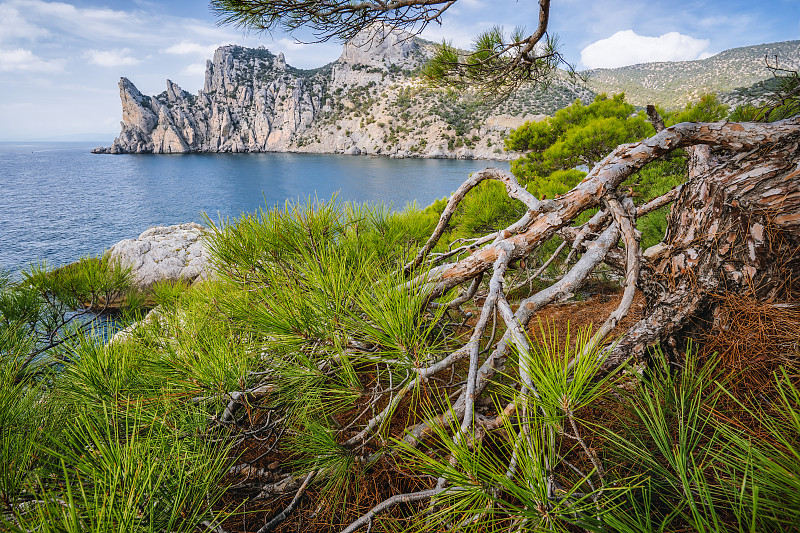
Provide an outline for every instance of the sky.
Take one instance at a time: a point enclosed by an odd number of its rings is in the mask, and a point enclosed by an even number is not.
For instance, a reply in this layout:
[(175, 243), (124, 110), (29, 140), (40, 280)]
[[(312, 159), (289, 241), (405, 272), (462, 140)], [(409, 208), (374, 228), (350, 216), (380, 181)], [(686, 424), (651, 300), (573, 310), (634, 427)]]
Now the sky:
[[(315, 68), (339, 58), (342, 43), (300, 44), (313, 39), (309, 33), (296, 34), (244, 32), (234, 26), (221, 26), (205, 0), (124, 0), (0, 0), (0, 141), (47, 140), (96, 140), (108, 146), (120, 130), (121, 109), (117, 84), (121, 75), (130, 79), (145, 95), (163, 92), (168, 78), (192, 93), (203, 87), (205, 62), (219, 45), (264, 46), (274, 52), (284, 52), (288, 64), (301, 68)], [(563, 56), (579, 69), (623, 66), (644, 62), (701, 59), (730, 48), (772, 42), (800, 39), (800, 0), (552, 0), (549, 34), (559, 36)], [(538, 19), (538, 3), (534, 0), (460, 0), (442, 15), (442, 25), (430, 24), (420, 36), (437, 42), (445, 39), (466, 48), (479, 32), (498, 25), (509, 31), (520, 25), (532, 32)]]

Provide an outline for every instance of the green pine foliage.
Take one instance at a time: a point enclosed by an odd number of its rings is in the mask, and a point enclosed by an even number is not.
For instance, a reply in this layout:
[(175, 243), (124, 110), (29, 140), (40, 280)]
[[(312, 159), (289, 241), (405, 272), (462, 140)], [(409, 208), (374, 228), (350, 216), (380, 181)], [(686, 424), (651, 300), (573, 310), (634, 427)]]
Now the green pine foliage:
[(793, 116), (800, 113), (800, 75), (797, 71), (785, 70), (775, 68), (774, 77), (761, 83), (763, 89), (747, 104), (737, 106), (729, 116), (730, 121), (751, 121), (772, 122)]
[[(400, 506), (393, 517), (374, 520), (374, 531), (450, 529), (460, 531), (798, 531), (800, 481), (800, 394), (794, 374), (778, 371), (769, 398), (741, 399), (726, 388), (724, 375), (689, 351), (679, 367), (654, 350), (645, 369), (631, 368), (598, 377), (603, 353), (586, 347), (591, 330), (559, 331), (545, 323), (507, 363), (506, 370), (484, 394), (495, 404), (496, 421), (485, 417), (466, 431), (450, 416), (452, 396), (467, 372), (461, 361), (440, 375), (418, 380), (416, 371), (441, 361), (464, 343), (464, 322), (443, 305), (431, 305), (425, 268), (410, 283), (401, 269), (431, 234), (447, 201), (396, 212), (384, 206), (331, 201), (309, 200), (209, 224), (207, 242), (216, 268), (209, 280), (196, 285), (164, 284), (141, 296), (131, 288), (130, 272), (105, 258), (87, 258), (63, 268), (34, 265), (17, 280), (0, 275), (0, 529), (16, 532), (154, 532), (211, 529), (240, 510), (222, 497), (232, 482), (228, 474), (247, 438), (271, 438), (283, 472), (311, 479), (316, 488), (315, 512), (333, 524), (346, 523), (375, 502), (365, 497), (376, 469), (391, 464), (397, 485), (420, 486), (444, 479), (447, 487), (426, 507)], [(586, 176), (581, 167), (604, 155), (568, 156), (571, 151), (612, 142), (596, 132), (621, 125), (632, 138), (647, 134), (646, 126), (621, 97), (574, 106), (547, 123), (524, 127), (509, 143), (531, 150), (531, 174), (520, 174), (521, 183), (537, 197), (556, 198)], [(523, 214), (524, 206), (509, 199), (501, 182), (487, 181), (469, 192), (459, 207), (435, 253), (507, 226)], [(678, 152), (637, 172), (626, 184), (641, 203), (666, 192), (685, 178), (685, 156)], [(118, 315), (116, 329), (130, 326), (112, 340), (99, 312), (111, 302), (159, 306), (144, 319), (136, 313)], [(724, 111), (710, 96), (669, 119), (704, 119)], [(666, 224), (663, 210), (642, 221), (644, 247), (659, 241)], [(404, 429), (423, 419), (438, 420), (422, 443), (408, 439)], [(446, 304), (456, 295), (448, 294), (433, 303)], [(230, 399), (245, 398), (238, 411)], [(738, 421), (743, 412), (754, 425)]]
[[(539, 198), (554, 198), (567, 192), (579, 182), (593, 166), (620, 144), (641, 140), (655, 133), (642, 111), (636, 112), (633, 106), (625, 102), (623, 93), (610, 98), (600, 94), (589, 106), (578, 102), (559, 111), (552, 117), (543, 121), (527, 123), (511, 133), (506, 141), (506, 149), (525, 153), (511, 163), (511, 169), (519, 181), (525, 184), (527, 189)], [(683, 151), (676, 151), (663, 160), (651, 163), (628, 178), (623, 186), (631, 189), (638, 203), (643, 203), (664, 194), (685, 180), (687, 171), (686, 157)], [(679, 110), (668, 112), (659, 110), (667, 126), (682, 122), (723, 120), (729, 115), (729, 108), (714, 94), (709, 94)], [(645, 249), (661, 241), (667, 226), (666, 217), (670, 208), (664, 207), (645, 216), (638, 226), (642, 232), (642, 245)]]
[(180, 314), (177, 305), (160, 313), (163, 320), (140, 326), (130, 341), (107, 342), (114, 330), (128, 322), (123, 313), (112, 319), (99, 313), (105, 302), (130, 293), (129, 272), (103, 258), (88, 258), (70, 266), (49, 270), (39, 264), (23, 274), (21, 283), (4, 278), (0, 318), (0, 525), (8, 531), (195, 531), (199, 523), (222, 517), (216, 503), (226, 488), (221, 481), (229, 461), (230, 442), (208, 427), (209, 418), (223, 403), (225, 393), (239, 387), (250, 359), (242, 357), (244, 338), (233, 344), (220, 323), (210, 324), (202, 318), (208, 316), (208, 299), (199, 293), (184, 301)]
[[(692, 349), (679, 369), (660, 352), (653, 352), (647, 375), (631, 383), (630, 375), (595, 378), (598, 357), (577, 358), (581, 366), (568, 368), (589, 337), (586, 329), (559, 342), (557, 333), (545, 327), (542, 340), (520, 356), (534, 372), (529, 384), (513, 377), (496, 393), (497, 410), (513, 399), (517, 409), (527, 408), (527, 415), (512, 417), (502, 414), (504, 439), (486, 441), (475, 437), (455, 441), (451, 436), (458, 428), (442, 426), (435, 431), (440, 447), (435, 455), (399, 442), (408, 460), (430, 476), (447, 479), (449, 488), (435, 498), (434, 514), (422, 510), (410, 531), (426, 531), (430, 522), (455, 524), (467, 531), (506, 531), (511, 524), (525, 531), (572, 531), (574, 527), (597, 532), (706, 531), (797, 531), (800, 454), (800, 393), (786, 372), (775, 377), (777, 400), (769, 406), (739, 404), (761, 423), (761, 428), (745, 429), (718, 406), (720, 398), (729, 395), (712, 364), (699, 364)], [(613, 429), (596, 423), (597, 407), (606, 410), (611, 396), (619, 411)], [(602, 450), (583, 449), (575, 438), (593, 433), (603, 441)], [(601, 474), (587, 456), (594, 455), (606, 465)], [(519, 390), (534, 385), (536, 392), (520, 395)]]
[(662, 113), (662, 117), (666, 126), (670, 126), (682, 122), (714, 122), (726, 119), (730, 112), (730, 107), (721, 102), (715, 93), (702, 95), (696, 102), (691, 102), (682, 110), (677, 110), (667, 113)]
[(635, 141), (652, 135), (654, 131), (643, 112), (635, 113), (635, 108), (624, 101), (624, 93), (609, 97), (602, 93), (596, 97), (593, 103), (585, 105), (579, 100), (570, 106), (555, 113), (554, 117), (537, 122), (528, 122), (510, 134), (505, 143), (506, 150), (524, 152), (523, 156), (512, 162), (512, 172), (520, 179), (530, 178), (536, 175), (546, 176), (557, 170), (567, 170), (577, 167), (592, 167), (620, 144)]
[[(620, 144), (641, 140), (656, 133), (642, 111), (636, 112), (634, 106), (625, 102), (624, 93), (609, 97), (603, 94), (597, 96), (592, 104), (584, 105), (579, 101), (559, 111), (551, 118), (538, 122), (529, 122), (512, 132), (506, 140), (506, 149), (525, 153), (511, 163), (512, 173), (538, 198), (554, 198), (567, 192), (580, 182), (589, 170)], [(661, 195), (685, 179), (685, 161), (675, 156), (668, 165), (658, 162), (650, 164), (627, 180), (626, 186), (631, 187), (643, 202)], [(646, 248), (660, 241), (666, 227), (665, 208), (648, 215), (642, 226), (644, 235), (643, 244)]]
[[(636, 196), (637, 203), (643, 203), (665, 194), (685, 181), (687, 171), (685, 154), (681, 151), (676, 151), (664, 160), (651, 163), (647, 165), (628, 179), (623, 186), (630, 187)], [(663, 239), (667, 226), (667, 216), (671, 207), (665, 206), (642, 217), (637, 226), (642, 233), (641, 246), (645, 249), (658, 243)]]
[[(196, 531), (200, 522), (218, 523), (236, 509), (219, 503), (228, 483), (225, 473), (237, 458), (230, 448), (261, 411), (274, 413), (284, 437), (277, 445), (288, 469), (299, 477), (311, 474), (322, 498), (315, 506), (335, 523), (364, 505), (362, 489), (382, 456), (402, 460), (404, 470), (446, 480), (449, 487), (409, 522), (375, 521), (375, 530), (429, 530), (433, 524), (448, 524), (460, 530), (505, 531), (511, 526), (533, 531), (647, 531), (796, 530), (800, 472), (800, 394), (789, 375), (777, 375), (773, 403), (733, 403), (761, 425), (751, 430), (731, 421), (721, 406), (733, 404), (714, 367), (700, 365), (691, 351), (679, 369), (656, 351), (644, 377), (628, 372), (596, 378), (601, 353), (583, 353), (591, 331), (558, 331), (544, 324), (528, 350), (516, 354), (508, 369), (527, 369), (527, 379), (510, 370), (493, 385), (490, 395), (501, 418), (498, 429), (486, 435), (480, 427), (456, 440), (459, 426), (443, 417), (424, 447), (411, 446), (396, 428), (450, 409), (446, 392), (414, 379), (414, 369), (437, 362), (464, 341), (448, 323), (443, 306), (425, 311), (425, 277), (409, 285), (397, 271), (431, 230), (437, 206), (394, 213), (383, 207), (311, 201), (211, 225), (209, 241), (218, 269), (214, 279), (195, 286), (157, 289), (160, 306), (153, 316), (111, 343), (87, 330), (51, 349), (59, 364), (30, 372), (23, 366), (33, 342), (17, 329), (5, 327), (0, 335), (0, 519), (9, 531)], [(232, 391), (250, 390), (256, 384), (267, 384), (270, 393), (222, 423)], [(641, 186), (672, 169), (662, 166), (642, 175)], [(26, 286), (5, 279), (3, 297)], [(377, 390), (392, 391), (389, 402), (374, 403)], [(365, 423), (381, 410), (386, 415), (368, 428)], [(352, 434), (366, 431), (366, 439), (351, 442)], [(463, 369), (456, 367), (453, 380), (463, 379)]]

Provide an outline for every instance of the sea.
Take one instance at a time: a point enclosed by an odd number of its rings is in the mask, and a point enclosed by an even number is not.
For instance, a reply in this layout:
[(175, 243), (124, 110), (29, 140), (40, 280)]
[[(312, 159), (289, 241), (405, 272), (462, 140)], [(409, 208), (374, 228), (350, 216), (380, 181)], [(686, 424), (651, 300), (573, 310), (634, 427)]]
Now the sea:
[(508, 170), (508, 162), (474, 160), (406, 159), (318, 154), (273, 153), (251, 154), (123, 155), (92, 154), (90, 150), (103, 142), (57, 143), (8, 143), (0, 143), (0, 267), (16, 275), (30, 264), (44, 261), (53, 266), (73, 262), (86, 255), (98, 255), (120, 240), (134, 238), (149, 227), (194, 221), (205, 225), (205, 215), (214, 221), (231, 220), (242, 214), (284, 205), (287, 200), (304, 202), (309, 198), (345, 201), (383, 203), (394, 210), (401, 210), (411, 203), (421, 207), (452, 193), (472, 172), (490, 166)]

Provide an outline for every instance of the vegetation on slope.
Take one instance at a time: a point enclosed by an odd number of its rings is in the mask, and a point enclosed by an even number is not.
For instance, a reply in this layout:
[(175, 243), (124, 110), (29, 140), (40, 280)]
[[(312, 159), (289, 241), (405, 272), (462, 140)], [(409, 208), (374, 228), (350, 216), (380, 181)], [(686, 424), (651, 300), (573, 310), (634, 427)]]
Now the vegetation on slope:
[(781, 67), (794, 71), (800, 67), (799, 42), (795, 40), (730, 49), (705, 59), (692, 61), (647, 63), (611, 69), (597, 69), (585, 72), (589, 87), (596, 92), (625, 92), (633, 104), (640, 106), (655, 104), (667, 107), (683, 106), (709, 92), (718, 92), (728, 104), (738, 105), (750, 97), (741, 88), (750, 86), (771, 78), (772, 74), (765, 59), (779, 58)]
[[(192, 287), (161, 287), (154, 294), (160, 310), (111, 343), (72, 312), (130, 294), (128, 272), (99, 258), (58, 270), (34, 269), (20, 284), (4, 279), (0, 295), (0, 520), (9, 531), (257, 531), (279, 528), (325, 531), (364, 526), (375, 530), (734, 531), (797, 530), (800, 487), (800, 393), (797, 386), (797, 337), (796, 286), (787, 287), (782, 297), (792, 305), (753, 309), (725, 303), (733, 311), (716, 325), (719, 338), (757, 335), (781, 349), (763, 352), (760, 377), (742, 387), (735, 357), (714, 357), (705, 349), (691, 349), (680, 362), (653, 350), (647, 364), (598, 375), (602, 357), (575, 357), (591, 344), (588, 329), (558, 330), (541, 320), (525, 332), (531, 349), (514, 351), (506, 368), (469, 412), (470, 424), (459, 423), (452, 402), (471, 372), (459, 350), (469, 343), (488, 284), (475, 283), (474, 303), (452, 290), (428, 306), (429, 267), (418, 268), (413, 282), (403, 276), (403, 267), (434, 230), (444, 205), (393, 213), (384, 207), (312, 200), (244, 216), (229, 224), (210, 225), (209, 244), (217, 266), (217, 279)], [(507, 226), (521, 208), (490, 180), (469, 192), (433, 254), (446, 254), (461, 243)], [(609, 119), (596, 109), (626, 108), (622, 98), (600, 99), (590, 105), (576, 104), (550, 123), (524, 129), (519, 136), (550, 131), (549, 144), (527, 144), (545, 151), (593, 122)], [(645, 167), (628, 182), (645, 197), (656, 196), (685, 172), (684, 155), (676, 151), (668, 161)], [(580, 179), (580, 171), (549, 166), (533, 152), (537, 172), (519, 176), (531, 193), (561, 195), (562, 180)], [(531, 291), (529, 278), (548, 258), (534, 256), (502, 276), (505, 284)], [(376, 515), (367, 514), (375, 505), (399, 493), (427, 496)], [(491, 338), (477, 339), (479, 351), (490, 350), (505, 331), (501, 320), (494, 318)], [(620, 112), (624, 135), (641, 127), (642, 121)], [(685, 112), (720, 111), (711, 98)], [(730, 350), (718, 338), (714, 350)], [(564, 253), (554, 265), (569, 263)]]

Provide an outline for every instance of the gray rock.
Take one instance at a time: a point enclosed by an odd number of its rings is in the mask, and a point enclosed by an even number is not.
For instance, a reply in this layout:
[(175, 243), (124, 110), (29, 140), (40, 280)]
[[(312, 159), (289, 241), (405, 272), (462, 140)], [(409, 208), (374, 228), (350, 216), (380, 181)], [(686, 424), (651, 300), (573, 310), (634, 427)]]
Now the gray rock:
[[(443, 117), (429, 111), (443, 95), (421, 89), (418, 78), (408, 74), (423, 65), (432, 53), (432, 45), (401, 31), (376, 24), (367, 28), (344, 45), (341, 57), (331, 64), (319, 69), (305, 71), (287, 66), (283, 54), (276, 55), (262, 47), (253, 49), (232, 45), (219, 47), (206, 65), (204, 89), (193, 95), (167, 79), (165, 91), (156, 96), (145, 96), (126, 78), (120, 79), (119, 88), (123, 114), (120, 133), (109, 149), (97, 148), (94, 153), (144, 153), (167, 154), (187, 153), (308, 152), (318, 153), (381, 154), (398, 157), (477, 157), (491, 159), (509, 159), (510, 155), (501, 152), (502, 139), (515, 119), (507, 115), (489, 125), (476, 123), (469, 135), (476, 135), (482, 128), (481, 141), (469, 155), (445, 148), (443, 133), (448, 126)], [(405, 135), (390, 140), (389, 129), (404, 127)], [(426, 113), (429, 124), (419, 127), (419, 115)], [(405, 112), (398, 115), (397, 103), (401, 98)], [(434, 146), (440, 146), (430, 156), (424, 154)], [(360, 109), (369, 98), (370, 109)]]
[(147, 313), (147, 314), (142, 320), (134, 322), (123, 329), (116, 332), (108, 342), (109, 346), (125, 342), (133, 338), (136, 331), (145, 326), (161, 321), (162, 317), (160, 306), (157, 306)]
[(362, 31), (344, 45), (339, 63), (379, 67), (412, 68), (416, 67), (419, 61), (417, 55), (421, 53), (419, 42), (409, 33), (378, 24), (373, 24)]
[(153, 227), (140, 234), (138, 238), (124, 240), (112, 246), (107, 253), (110, 258), (118, 260), (125, 266), (131, 266), (135, 285), (142, 289), (147, 289), (157, 282), (183, 280), (190, 282), (208, 277), (209, 257), (203, 242), (204, 227), (195, 223), (185, 223), (177, 225)]

